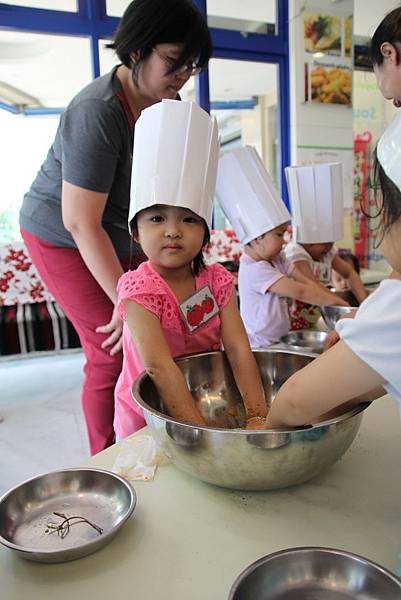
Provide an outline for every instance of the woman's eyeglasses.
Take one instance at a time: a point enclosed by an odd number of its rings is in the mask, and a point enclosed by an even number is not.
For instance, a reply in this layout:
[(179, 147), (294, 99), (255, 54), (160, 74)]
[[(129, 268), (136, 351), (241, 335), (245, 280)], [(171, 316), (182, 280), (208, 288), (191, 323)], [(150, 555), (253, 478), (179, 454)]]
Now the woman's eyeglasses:
[[(182, 75), (185, 73), (189, 73), (191, 77), (197, 75), (201, 72), (202, 68), (198, 66), (196, 62), (192, 61), (188, 61), (188, 62), (181, 66), (173, 70), (174, 75)], [(176, 60), (170, 57), (166, 56), (160, 52), (154, 47), (151, 49), (168, 65), (171, 70)]]

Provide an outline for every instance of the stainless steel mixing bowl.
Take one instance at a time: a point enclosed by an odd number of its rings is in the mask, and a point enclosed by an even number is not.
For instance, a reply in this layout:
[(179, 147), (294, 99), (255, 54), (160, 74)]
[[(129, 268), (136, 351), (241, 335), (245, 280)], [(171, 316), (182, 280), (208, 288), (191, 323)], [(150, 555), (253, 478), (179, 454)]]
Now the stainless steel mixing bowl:
[[(129, 483), (114, 473), (98, 469), (78, 468), (48, 473), (29, 480), (13, 488), (0, 498), (0, 542), (24, 558), (35, 561), (51, 563), (69, 561), (85, 556), (98, 550), (110, 541), (131, 515), (136, 505), (136, 494)], [(102, 530), (102, 533), (87, 523), (74, 518), (70, 522), (69, 532), (65, 527), (59, 532), (51, 527), (61, 525), (63, 518), (53, 513), (57, 512), (69, 517), (78, 516), (83, 517)]]
[(330, 306), (320, 307), (321, 314), (325, 323), (329, 329), (334, 329), (335, 325), (340, 318), (348, 314), (357, 310), (357, 307)]
[(401, 580), (381, 566), (355, 554), (336, 549), (317, 547), (301, 547), (283, 550), (261, 558), (243, 571), (234, 583), (229, 594), (229, 600), (382, 600), (387, 599), (395, 600), (401, 598)]
[[(306, 481), (327, 469), (341, 457), (353, 441), (359, 428), (366, 403), (345, 414), (313, 426), (285, 431), (281, 430), (248, 431), (238, 428), (245, 425), (244, 407), (224, 351), (196, 355), (177, 361), (185, 377), (198, 408), (208, 423), (208, 427), (196, 427), (182, 423), (166, 415), (161, 399), (150, 377), (143, 373), (133, 385), (133, 396), (144, 412), (145, 418), (157, 441), (178, 468), (204, 481), (228, 488), (248, 490), (266, 490), (286, 487)], [(263, 382), (267, 399), (270, 404), (279, 388), (289, 376), (315, 358), (314, 354), (302, 354), (278, 349), (254, 350)]]
[(293, 331), (282, 337), (280, 342), (288, 346), (291, 350), (305, 352), (310, 352), (318, 354), (322, 353), (325, 342), (328, 336), (327, 332), (311, 330), (306, 329), (306, 330)]

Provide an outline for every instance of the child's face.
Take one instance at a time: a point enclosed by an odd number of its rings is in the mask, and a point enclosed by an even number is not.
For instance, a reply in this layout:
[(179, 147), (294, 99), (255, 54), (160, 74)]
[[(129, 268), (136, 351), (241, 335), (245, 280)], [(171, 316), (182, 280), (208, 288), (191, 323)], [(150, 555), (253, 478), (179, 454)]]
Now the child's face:
[(332, 273), (332, 282), (334, 287), (336, 291), (347, 291), (349, 290), (349, 286), (347, 280), (338, 273), (337, 272), (333, 270)]
[(281, 252), (284, 242), (284, 235), (288, 228), (288, 224), (284, 223), (251, 242), (251, 246), (261, 259), (266, 260), (274, 259)]
[(205, 221), (189, 209), (164, 205), (156, 205), (140, 212), (137, 216), (137, 235), (135, 239), (139, 243), (150, 262), (157, 266), (170, 269), (179, 268), (189, 265), (202, 248), (205, 234)]
[(306, 244), (302, 244), (303, 246), (311, 256), (314, 260), (319, 261), (332, 249), (334, 242), (329, 242), (327, 243), (320, 243)]

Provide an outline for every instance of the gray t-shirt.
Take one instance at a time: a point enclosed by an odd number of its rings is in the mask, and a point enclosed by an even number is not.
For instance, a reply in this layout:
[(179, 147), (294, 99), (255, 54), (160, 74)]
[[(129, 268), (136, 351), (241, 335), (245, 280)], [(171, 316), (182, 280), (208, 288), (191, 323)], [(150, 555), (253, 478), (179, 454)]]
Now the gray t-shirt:
[(127, 223), (130, 195), (130, 188), (132, 157), (133, 129), (129, 122), (118, 94), (122, 94), (122, 87), (116, 73), (117, 66), (110, 73), (95, 80), (82, 90), (70, 103), (61, 117), (54, 142), (30, 189), (25, 195), (20, 214), (20, 225), (29, 232), (57, 246), (77, 248), (73, 238), (63, 225), (61, 209), (61, 189), (63, 180), (83, 188), (98, 192), (109, 193), (102, 219), (103, 226), (110, 237), (118, 256), (123, 259), (129, 257), (131, 244)]

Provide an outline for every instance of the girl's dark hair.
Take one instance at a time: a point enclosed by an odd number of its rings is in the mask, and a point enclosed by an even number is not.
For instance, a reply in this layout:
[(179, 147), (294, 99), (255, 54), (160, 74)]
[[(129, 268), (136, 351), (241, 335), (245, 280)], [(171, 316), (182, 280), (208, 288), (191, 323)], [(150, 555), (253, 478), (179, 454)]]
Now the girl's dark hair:
[(370, 49), (371, 58), (373, 65), (381, 65), (384, 59), (380, 49), (382, 44), (385, 42), (391, 43), (397, 50), (397, 57), (399, 60), (399, 49), (396, 43), (401, 44), (401, 7), (393, 10), (386, 15), (377, 28), (371, 40)]
[(359, 274), (360, 272), (360, 264), (358, 259), (353, 253), (346, 251), (342, 251), (340, 250), (338, 254), (344, 260), (351, 262), (355, 271)]
[(378, 207), (378, 212), (374, 215), (366, 215), (369, 217), (380, 217), (380, 228), (382, 236), (401, 218), (401, 193), (399, 189), (386, 174), (378, 159), (375, 151), (374, 186), (376, 197), (376, 203)]
[[(204, 258), (202, 249), (209, 243), (210, 239), (210, 232), (208, 226), (204, 220), (204, 228), (205, 226), (204, 236), (202, 244), (202, 247), (198, 253), (193, 260), (193, 271), (196, 276), (198, 276), (201, 270), (205, 268)], [(137, 222), (137, 214), (130, 223), (130, 226), (132, 234), (132, 239), (137, 237), (138, 233)]]
[[(121, 62), (127, 67), (137, 73), (139, 66), (151, 53), (155, 45), (163, 43), (182, 43), (182, 52), (168, 71), (171, 73), (194, 59), (197, 67), (202, 68), (207, 64), (211, 56), (212, 50), (211, 38), (207, 25), (203, 16), (190, 0), (133, 0), (128, 6), (121, 19), (113, 42), (106, 46), (115, 50)], [(138, 57), (134, 65), (130, 53), (137, 53)]]

